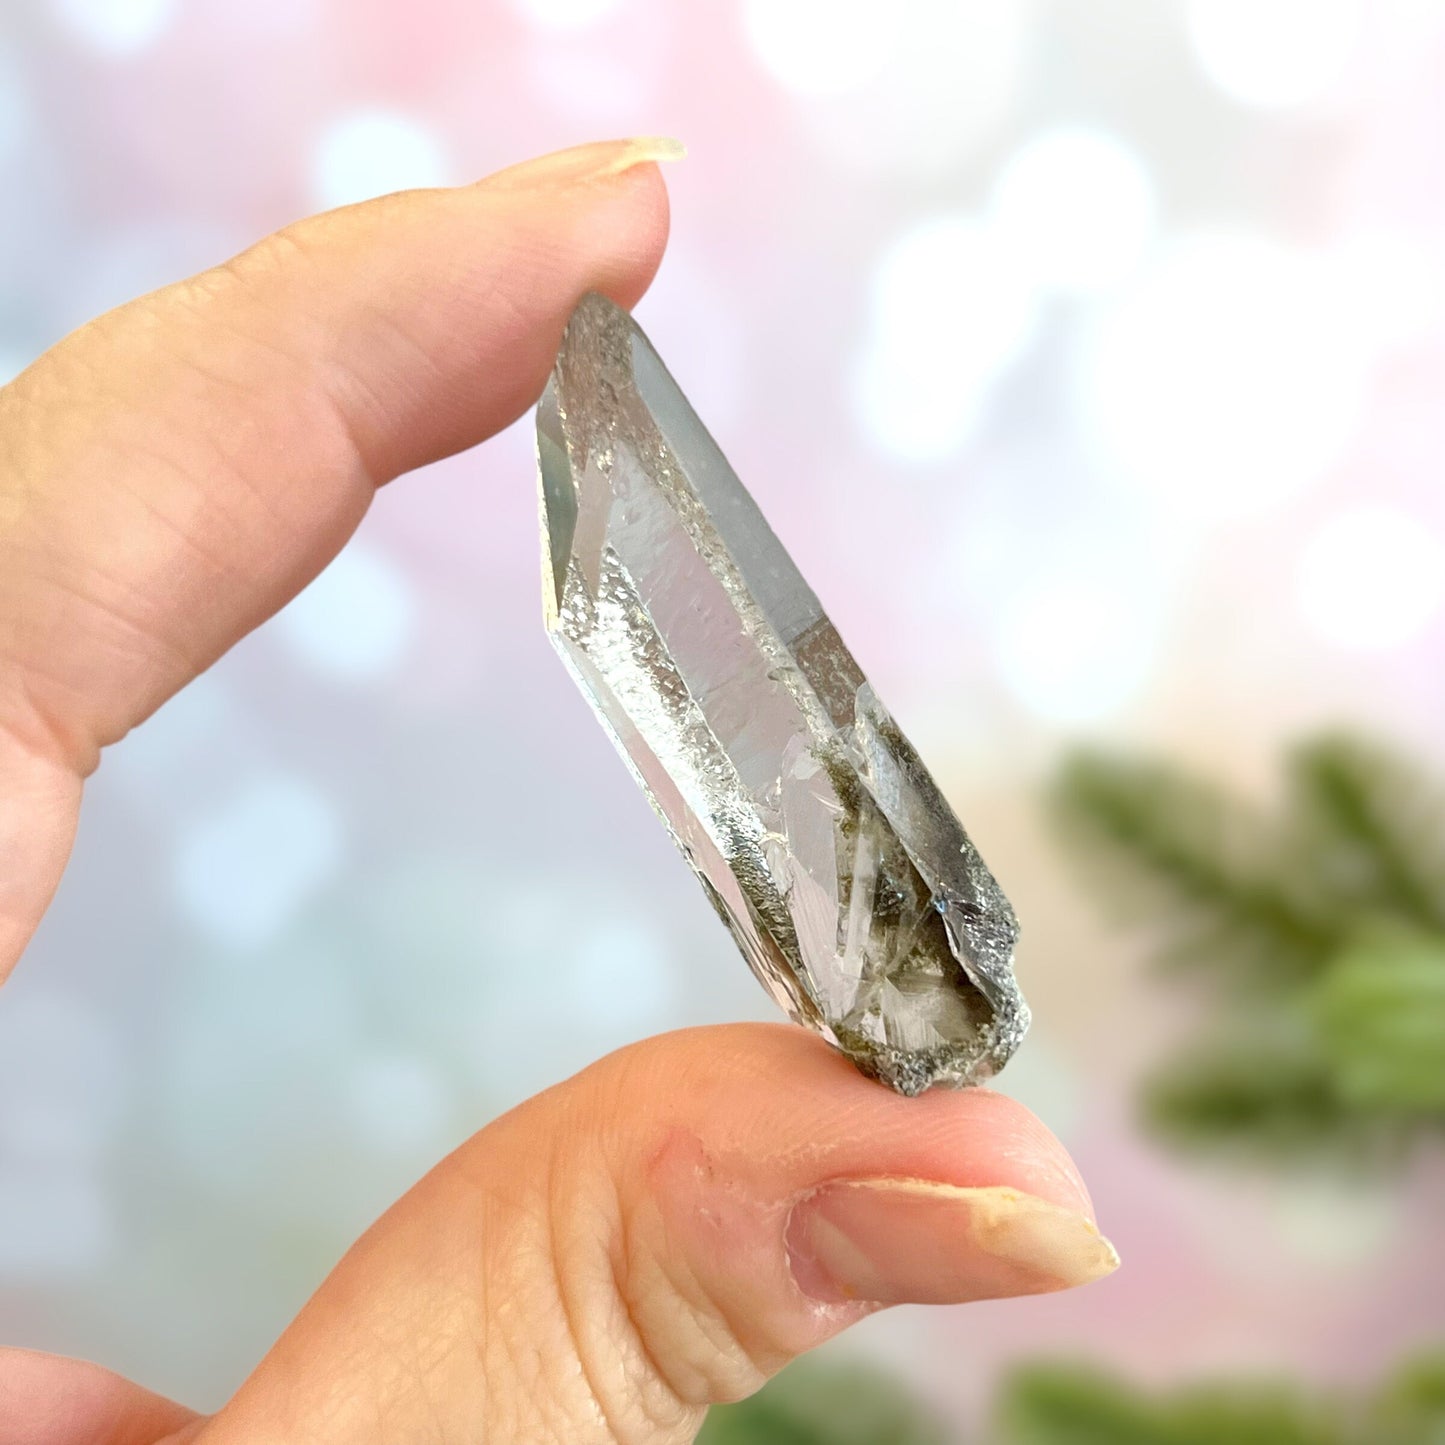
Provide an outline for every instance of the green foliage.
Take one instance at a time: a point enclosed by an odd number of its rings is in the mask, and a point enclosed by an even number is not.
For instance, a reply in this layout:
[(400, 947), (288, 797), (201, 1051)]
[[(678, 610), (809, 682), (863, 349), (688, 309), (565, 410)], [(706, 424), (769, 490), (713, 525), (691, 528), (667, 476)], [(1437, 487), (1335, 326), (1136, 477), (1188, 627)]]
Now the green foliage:
[(1433, 1355), (1406, 1367), (1377, 1391), (1354, 1395), (1266, 1383), (1197, 1385), (1154, 1396), (1134, 1391), (1120, 1382), (1087, 1369), (1034, 1365), (1016, 1374), (1005, 1384), (997, 1411), (994, 1438), (999, 1445), (1440, 1445), (1445, 1439), (1445, 1356)]
[(1121, 1382), (1086, 1369), (1034, 1367), (1016, 1375), (1005, 1387), (998, 1415), (997, 1439), (1010, 1445), (1345, 1445), (1352, 1439), (1334, 1419), (1336, 1412), (1326, 1403), (1310, 1400), (1289, 1388), (1266, 1386), (1193, 1387), (1167, 1396), (1153, 1397), (1134, 1391)]
[(1383, 936), (1363, 939), (1340, 954), (1312, 992), (1313, 1017), (1326, 1052), (1334, 1062), (1338, 1094), (1354, 1109), (1445, 1115), (1445, 938)]
[(1298, 872), (1285, 865), (1287, 852), (1275, 823), (1213, 786), (1163, 764), (1082, 752), (1067, 763), (1056, 789), (1057, 812), (1067, 837), (1099, 888), (1127, 917), (1150, 924), (1160, 934), (1162, 960), (1178, 968), (1199, 968), (1259, 982), (1309, 976), (1331, 949), (1336, 937), (1328, 912)]
[(757, 1394), (739, 1404), (713, 1408), (698, 1439), (698, 1445), (947, 1445), (951, 1438), (946, 1428), (898, 1382), (876, 1370), (858, 1366), (832, 1367), (806, 1362), (790, 1367)]
[(1330, 890), (1345, 921), (1375, 914), (1428, 934), (1445, 935), (1445, 795), (1436, 779), (1380, 743), (1343, 734), (1331, 734), (1304, 742), (1293, 751), (1287, 763), (1294, 832), (1304, 846), (1313, 885)]
[(1213, 1005), (1215, 1023), (1145, 1088), (1145, 1115), (1156, 1131), (1190, 1145), (1242, 1143), (1275, 1156), (1326, 1147), (1383, 1152), (1445, 1124), (1445, 796), (1436, 781), (1381, 744), (1334, 733), (1304, 742), (1287, 758), (1283, 803), (1273, 814), (1252, 807), (1217, 786), (1166, 764), (1082, 752), (1067, 763), (1054, 790), (1055, 813), (1098, 894), (1152, 932), (1162, 968), (1201, 981)]
[[(1280, 1382), (1214, 1382), (1159, 1392), (1142, 1391), (1090, 1367), (1041, 1364), (1019, 1369), (1002, 1384), (990, 1428), (979, 1438), (993, 1445), (1445, 1445), (1445, 1354), (1433, 1354), (1406, 1365), (1376, 1390), (1357, 1392), (1312, 1389)], [(712, 1411), (698, 1445), (947, 1445), (957, 1439), (891, 1379), (873, 1370), (806, 1363), (791, 1367), (751, 1400)]]
[(1352, 1156), (1369, 1147), (1371, 1130), (1341, 1096), (1329, 1064), (1317, 1049), (1260, 1041), (1248, 1046), (1224, 1039), (1201, 1044), (1157, 1072), (1147, 1083), (1142, 1100), (1144, 1122), (1156, 1134), (1184, 1147), (1208, 1147), (1222, 1140), (1247, 1141), (1256, 1151), (1274, 1158), (1314, 1151), (1323, 1140)]
[(1376, 1431), (1377, 1445), (1412, 1445), (1416, 1441), (1428, 1441), (1432, 1445), (1441, 1445), (1445, 1440), (1445, 1353), (1422, 1358), (1406, 1365), (1377, 1397), (1371, 1411), (1371, 1423)]

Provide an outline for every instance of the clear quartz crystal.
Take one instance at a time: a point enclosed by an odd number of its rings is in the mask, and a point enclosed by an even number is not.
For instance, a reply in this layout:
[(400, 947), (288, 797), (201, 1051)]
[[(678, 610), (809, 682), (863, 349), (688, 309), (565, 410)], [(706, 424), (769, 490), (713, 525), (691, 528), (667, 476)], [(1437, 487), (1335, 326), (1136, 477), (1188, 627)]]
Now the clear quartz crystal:
[(880, 702), (783, 547), (637, 326), (613, 303), (592, 293), (571, 318), (537, 417), (546, 620), (549, 634), (766, 989), (794, 1019), (818, 1031), (868, 1073), (910, 1096), (935, 1083), (968, 1084), (992, 1075), (1017, 1049), (1030, 1019), (1011, 970), (1017, 926), (1012, 909), (917, 755)]

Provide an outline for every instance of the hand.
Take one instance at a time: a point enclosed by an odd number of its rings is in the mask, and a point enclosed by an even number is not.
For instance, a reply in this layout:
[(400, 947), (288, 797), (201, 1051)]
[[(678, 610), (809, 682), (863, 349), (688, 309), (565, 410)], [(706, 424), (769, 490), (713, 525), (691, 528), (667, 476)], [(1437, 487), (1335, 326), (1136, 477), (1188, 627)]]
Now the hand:
[[(1060, 1147), (1023, 1108), (987, 1091), (895, 1098), (801, 1030), (783, 1026), (713, 1028), (666, 1036), (620, 1052), (488, 1126), (437, 1167), (361, 1238), (228, 1405), (206, 1419), (88, 1364), (0, 1350), (0, 1445), (153, 1445), (439, 1445), (457, 1442), (680, 1442), (692, 1440), (708, 1403), (744, 1396), (791, 1358), (887, 1303), (959, 1301), (1064, 1288), (1106, 1274), (1118, 1261), (1094, 1228), (1085, 1187)], [(216, 270), (126, 306), (68, 338), (0, 393), (0, 979), (13, 965), (52, 895), (72, 839), (83, 783), (102, 752), (292, 597), (346, 542), (380, 483), (486, 438), (538, 396), (572, 303), (590, 287), (630, 306), (648, 285), (666, 243), (667, 197), (647, 143), (613, 143), (562, 153), (462, 189), (398, 195), (298, 224)]]

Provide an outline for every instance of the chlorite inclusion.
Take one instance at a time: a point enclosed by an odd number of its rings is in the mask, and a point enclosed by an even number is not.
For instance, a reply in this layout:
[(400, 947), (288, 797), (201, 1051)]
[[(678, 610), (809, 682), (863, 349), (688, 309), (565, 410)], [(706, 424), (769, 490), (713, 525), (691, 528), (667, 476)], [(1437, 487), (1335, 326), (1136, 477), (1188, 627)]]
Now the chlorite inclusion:
[(819, 1032), (867, 1073), (910, 1096), (936, 1083), (969, 1084), (996, 1072), (1020, 1044), (1030, 1018), (1011, 971), (1017, 925), (1012, 909), (920, 760), (882, 705), (793, 563), (641, 331), (623, 310), (594, 293), (583, 298), (570, 321), (537, 417), (546, 620), (550, 636), (763, 984), (791, 1017)]

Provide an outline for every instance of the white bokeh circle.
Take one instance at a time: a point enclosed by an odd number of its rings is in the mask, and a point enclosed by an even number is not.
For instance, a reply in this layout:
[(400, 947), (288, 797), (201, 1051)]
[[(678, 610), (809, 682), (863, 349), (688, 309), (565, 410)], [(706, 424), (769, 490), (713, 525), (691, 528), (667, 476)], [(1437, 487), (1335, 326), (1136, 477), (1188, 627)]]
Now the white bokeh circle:
[(415, 591), (406, 575), (386, 555), (365, 542), (353, 541), (337, 555), (331, 564), (278, 615), (273, 624), (276, 636), (297, 659), (323, 676), (346, 682), (363, 682), (385, 675), (398, 664), (415, 634), (418, 606)]
[(1400, 509), (1377, 504), (1363, 504), (1333, 515), (1307, 541), (1295, 569), (1295, 598), (1301, 616), (1314, 633), (1329, 644), (1351, 651), (1382, 651), (1404, 646), (1419, 637), (1440, 615), (1445, 602), (1445, 539), (1417, 518)]
[(1006, 159), (991, 194), (990, 219), (1008, 249), (1025, 260), (1041, 284), (1064, 291), (1091, 291), (1119, 285), (1136, 270), (1154, 237), (1157, 205), (1148, 171), (1138, 154), (1121, 140), (1105, 132), (1081, 127), (1064, 127), (1037, 135)]
[(1307, 104), (1328, 95), (1344, 74), (1356, 49), (1367, 10), (1362, 0), (1188, 0), (1187, 27), (1199, 63), (1206, 76), (1232, 99), (1257, 108), (1285, 108)]
[(446, 144), (435, 130), (414, 116), (382, 110), (363, 110), (337, 118), (321, 134), (311, 159), (311, 188), (313, 201), (319, 208), (330, 209), (406, 189), (445, 186), (453, 179)]
[(897, 35), (898, 6), (878, 4), (873, 0), (744, 0), (743, 17), (746, 37), (762, 65), (780, 84), (793, 93), (810, 97), (836, 95), (856, 90), (875, 78), (886, 64)]
[(991, 0), (987, 6), (944, 0), (750, 0), (751, 42), (764, 67), (795, 100), (801, 121), (833, 163), (852, 172), (889, 172), (941, 179), (982, 151), (1017, 109), (1033, 36), (1033, 13), (1028, 0)]
[(872, 441), (888, 454), (916, 463), (946, 458), (968, 438), (982, 411), (990, 387), (1018, 357), (1032, 335), (1039, 300), (1033, 277), (1021, 258), (992, 229), (969, 217), (936, 217), (906, 230), (886, 249), (873, 272), (867, 337), (854, 365), (853, 382), (862, 425)]
[(1320, 257), (1253, 234), (1223, 232), (1195, 235), (1175, 245), (1103, 319), (1081, 349), (1076, 402), (1100, 469), (1165, 501), (1179, 513), (1206, 521), (1260, 513), (1297, 496), (1337, 464), (1351, 442), (1361, 413), (1371, 354), (1360, 346), (1354, 315), (1343, 307), (1329, 267)]
[(180, 0), (52, 0), (56, 14), (65, 27), (81, 42), (94, 50), (113, 57), (126, 57), (143, 51), (160, 39), (180, 11)]
[(1009, 691), (1032, 714), (1048, 723), (1072, 727), (1097, 722), (1122, 712), (1140, 696), (1149, 683), (1163, 636), (1163, 619), (1158, 607), (1141, 606), (1137, 588), (1119, 585), (1112, 579), (1082, 573), (1035, 580), (1035, 585), (1007, 599), (1001, 607), (994, 637), (997, 666)]
[(276, 939), (315, 891), (337, 873), (342, 857), (343, 829), (336, 810), (318, 788), (304, 779), (277, 774), (258, 776), (243, 784), (226, 803), (181, 831), (174, 858), (173, 890), (180, 912), (202, 933), (218, 943), (240, 948), (260, 947)]

